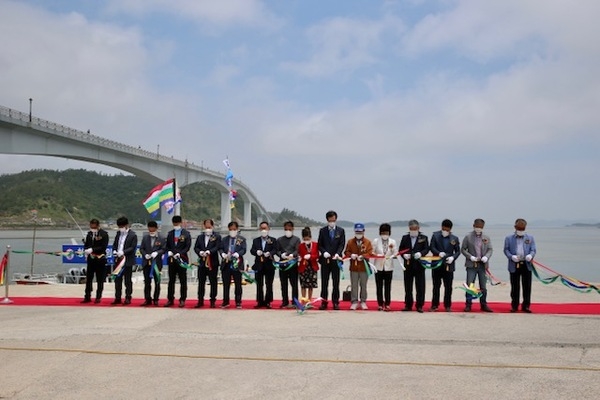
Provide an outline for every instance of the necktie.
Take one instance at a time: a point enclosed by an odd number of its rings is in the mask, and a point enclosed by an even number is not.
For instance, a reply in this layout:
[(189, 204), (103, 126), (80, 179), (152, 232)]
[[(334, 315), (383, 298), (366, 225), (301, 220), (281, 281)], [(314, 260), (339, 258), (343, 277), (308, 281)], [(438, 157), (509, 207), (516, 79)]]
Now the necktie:
[(335, 231), (333, 230), (335, 229), (330, 229), (329, 232), (330, 239), (333, 240)]

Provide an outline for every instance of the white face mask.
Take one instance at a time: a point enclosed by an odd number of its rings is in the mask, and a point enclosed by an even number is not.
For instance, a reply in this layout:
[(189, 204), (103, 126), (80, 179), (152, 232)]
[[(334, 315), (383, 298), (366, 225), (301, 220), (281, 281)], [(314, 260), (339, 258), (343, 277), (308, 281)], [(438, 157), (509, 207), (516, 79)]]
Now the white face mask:
[(359, 240), (363, 239), (364, 235), (365, 234), (355, 234), (355, 238)]
[(383, 234), (385, 235), (380, 235), (381, 239), (384, 240), (384, 241), (389, 239), (389, 235), (387, 235)]
[(517, 230), (516, 233), (517, 236), (522, 237), (525, 235), (525, 231), (521, 231)]
[(89, 230), (93, 233), (98, 233), (98, 229), (91, 229)]
[(286, 230), (284, 233), (285, 237), (290, 238), (293, 236), (293, 232), (289, 230)]
[(205, 230), (205, 235), (209, 236), (213, 234), (213, 229), (208, 228), (206, 229)]
[(182, 228), (179, 224), (178, 226), (174, 226), (174, 230), (176, 231), (180, 231)]
[(336, 222), (328, 222), (328, 224), (329, 228), (330, 228), (334, 229), (336, 226)]
[(304, 243), (306, 245), (310, 245), (311, 244), (311, 240), (305, 240)]
[(441, 233), (443, 237), (448, 237), (450, 234), (450, 232), (448, 231), (442, 230)]
[(231, 230), (233, 231), (229, 231), (229, 235), (230, 237), (235, 238), (237, 236), (238, 232), (235, 230)]
[(475, 231), (476, 235), (481, 235), (483, 231), (483, 228), (474, 228), (474, 233)]
[(419, 231), (414, 231), (413, 230), (409, 231), (410, 238), (411, 237), (417, 237), (419, 235)]
[(157, 236), (157, 232), (149, 232), (149, 236), (151, 237), (155, 237)]
[(261, 230), (261, 236), (264, 238), (268, 236), (269, 232), (268, 230)]
[(119, 231), (122, 233), (127, 233), (127, 228), (125, 227), (121, 227), (123, 228), (119, 228)]

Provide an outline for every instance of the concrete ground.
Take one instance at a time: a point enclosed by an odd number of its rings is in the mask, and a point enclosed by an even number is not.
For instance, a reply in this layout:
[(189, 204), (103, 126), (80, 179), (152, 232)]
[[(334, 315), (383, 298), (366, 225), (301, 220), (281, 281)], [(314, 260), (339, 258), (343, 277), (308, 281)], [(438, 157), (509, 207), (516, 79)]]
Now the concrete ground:
[[(392, 399), (546, 399), (563, 398), (596, 399), (600, 388), (600, 316), (517, 314), (383, 312), (361, 311), (310, 311), (301, 316), (292, 310), (177, 309), (129, 307), (52, 307), (0, 306), (0, 399), (282, 399), (364, 399), (369, 398)], [(599, 302), (598, 294), (579, 294), (559, 285), (544, 286), (536, 283), (533, 289), (533, 302)], [(11, 286), (11, 296), (82, 296), (82, 285), (42, 285), (36, 286)], [(508, 301), (508, 286), (490, 288), (490, 301)], [(394, 281), (393, 294), (398, 301), (403, 298), (402, 281)], [(254, 286), (245, 286), (244, 299), (254, 297)], [(136, 283), (133, 297), (140, 297), (142, 286)], [(375, 295), (374, 282), (369, 282), (370, 298)], [(454, 295), (455, 302), (462, 302), (462, 291)], [(104, 298), (112, 294), (110, 284)], [(276, 279), (276, 296), (280, 293)]]

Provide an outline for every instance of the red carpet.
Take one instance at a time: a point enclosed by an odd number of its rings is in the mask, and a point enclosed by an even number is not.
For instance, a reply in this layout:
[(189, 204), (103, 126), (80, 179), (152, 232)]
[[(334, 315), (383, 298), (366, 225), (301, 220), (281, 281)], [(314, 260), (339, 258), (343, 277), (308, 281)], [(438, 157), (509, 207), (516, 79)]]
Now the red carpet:
[[(71, 306), (94, 307), (139, 307), (142, 303), (144, 299), (133, 299), (132, 304), (127, 306), (120, 305), (114, 306), (109, 305), (113, 299), (106, 298), (99, 304), (90, 303), (86, 304), (80, 304), (81, 298), (41, 297), (12, 297), (12, 306)], [(533, 303), (531, 309), (533, 313), (542, 314), (573, 314), (600, 315), (600, 303)], [(510, 313), (510, 303), (492, 302), (488, 305), (497, 313)], [(252, 310), (256, 303), (252, 300), (243, 300), (242, 305), (243, 309)], [(402, 301), (392, 302), (392, 311), (400, 311), (404, 305)], [(464, 304), (456, 302), (452, 308), (452, 312), (463, 312)], [(193, 309), (196, 303), (196, 299), (191, 299), (186, 302), (185, 309)], [(377, 311), (377, 303), (374, 301), (367, 301), (369, 311)], [(350, 302), (341, 302), (340, 305), (341, 310), (350, 311)], [(272, 304), (274, 310), (279, 310), (280, 300), (275, 300)], [(477, 303), (474, 303), (472, 312), (477, 313), (481, 312)], [(426, 303), (424, 308), (425, 312), (428, 312), (430, 304)], [(165, 304), (167, 300), (163, 299), (159, 302), (161, 306)], [(236, 310), (234, 302), (228, 310)], [(205, 309), (208, 309), (209, 302), (205, 300)], [(220, 300), (217, 300), (217, 310), (219, 310)], [(440, 313), (445, 313), (443, 309), (436, 312)], [(178, 300), (173, 308), (177, 308)], [(309, 312), (320, 312), (317, 310), (312, 310)], [(331, 302), (328, 309), (331, 310)], [(284, 311), (293, 311), (288, 309)]]

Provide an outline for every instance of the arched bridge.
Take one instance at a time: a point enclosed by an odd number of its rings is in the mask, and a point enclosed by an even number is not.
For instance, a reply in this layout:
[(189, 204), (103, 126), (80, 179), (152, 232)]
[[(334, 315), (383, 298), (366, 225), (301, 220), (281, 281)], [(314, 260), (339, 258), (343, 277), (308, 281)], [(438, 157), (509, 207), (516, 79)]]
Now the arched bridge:
[[(231, 210), (229, 202), (229, 191), (224, 180), (225, 174), (184, 161), (164, 156), (139, 148), (127, 145), (32, 116), (25, 113), (0, 106), (0, 153), (9, 154), (50, 156), (85, 161), (110, 166), (133, 174), (155, 185), (168, 179), (175, 177), (180, 187), (195, 182), (207, 182), (218, 188), (221, 194), (221, 224), (225, 226), (231, 219)], [(259, 219), (269, 218), (267, 212), (249, 187), (239, 180), (233, 179), (234, 187), (244, 204), (244, 227), (252, 226), (251, 215), (252, 206), (256, 209)]]

